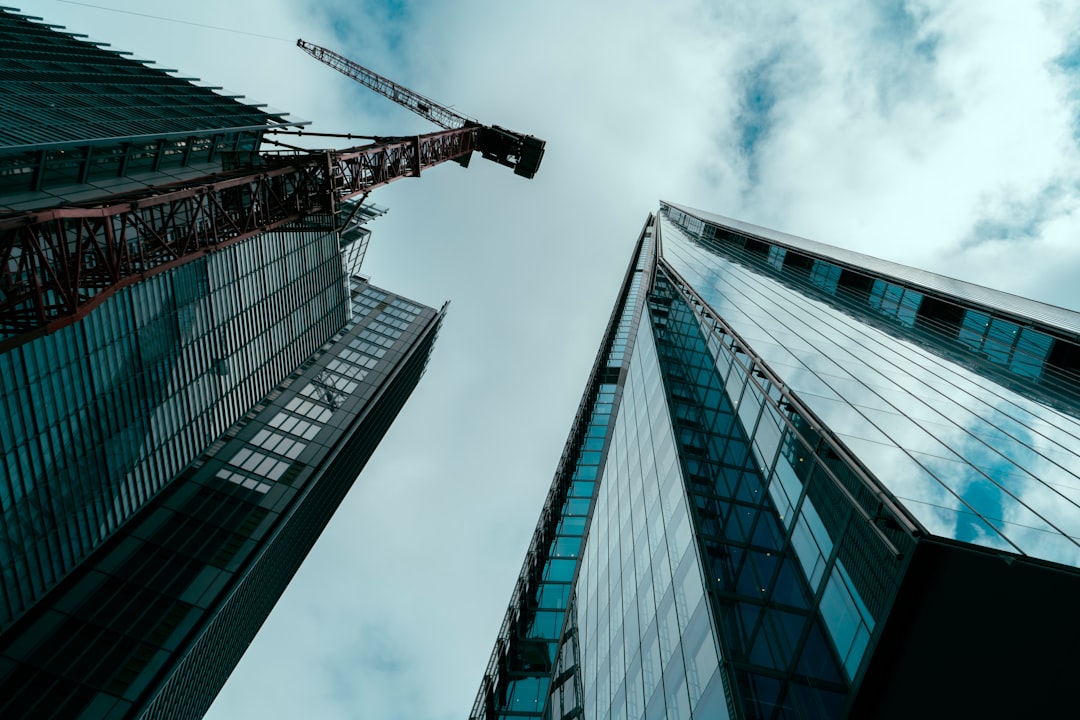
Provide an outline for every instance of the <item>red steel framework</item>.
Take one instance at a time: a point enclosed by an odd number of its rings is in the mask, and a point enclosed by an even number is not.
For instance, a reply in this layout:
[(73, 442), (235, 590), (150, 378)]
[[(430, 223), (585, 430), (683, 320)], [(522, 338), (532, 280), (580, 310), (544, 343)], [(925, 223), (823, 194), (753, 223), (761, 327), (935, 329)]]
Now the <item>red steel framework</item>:
[(449, 160), (465, 162), (478, 143), (480, 127), (464, 127), (407, 138), (382, 139), (362, 147), (288, 155), (265, 154), (259, 167), (211, 176), (200, 181), (155, 188), (141, 194), (114, 196), (88, 204), (29, 212), (0, 219), (0, 332), (10, 337), (0, 341), (0, 351), (76, 321), (121, 288), (247, 238), (316, 214), (334, 216), (338, 203), (404, 177), (418, 177), (422, 170)]

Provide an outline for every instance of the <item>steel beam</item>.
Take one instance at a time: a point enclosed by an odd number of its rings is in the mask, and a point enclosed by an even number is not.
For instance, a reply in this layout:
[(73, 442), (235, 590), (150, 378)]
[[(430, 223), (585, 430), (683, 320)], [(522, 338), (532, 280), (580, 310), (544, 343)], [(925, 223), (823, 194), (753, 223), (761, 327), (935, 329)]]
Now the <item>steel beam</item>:
[(109, 196), (88, 204), (29, 212), (0, 219), (0, 335), (0, 351), (78, 320), (119, 289), (200, 256), (316, 213), (333, 215), (339, 202), (449, 160), (465, 160), (477, 145), (478, 128), (469, 127), (406, 138), (385, 138), (368, 145), (348, 149), (286, 154), (265, 153), (261, 167), (211, 176), (192, 183), (154, 188), (139, 195)]

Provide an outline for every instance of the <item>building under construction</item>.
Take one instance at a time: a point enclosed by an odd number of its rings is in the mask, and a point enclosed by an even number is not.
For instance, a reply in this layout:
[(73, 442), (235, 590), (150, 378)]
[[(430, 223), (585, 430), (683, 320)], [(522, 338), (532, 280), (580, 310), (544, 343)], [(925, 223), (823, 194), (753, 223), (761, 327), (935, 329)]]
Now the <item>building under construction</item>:
[[(541, 160), (544, 142), (450, 114), (436, 133), (340, 150), (309, 152), (277, 142), (274, 153), (264, 151), (267, 132), (294, 129), (295, 123), (9, 9), (0, 14), (0, 446), (0, 717), (71, 718), (201, 718), (419, 379), (444, 314), (371, 285), (355, 273), (367, 241), (366, 220), (382, 211), (366, 201), (369, 190), (449, 159), (465, 164), (473, 150), (530, 178)], [(300, 43), (307, 52), (428, 117), (438, 106), (355, 65), (316, 46)]]

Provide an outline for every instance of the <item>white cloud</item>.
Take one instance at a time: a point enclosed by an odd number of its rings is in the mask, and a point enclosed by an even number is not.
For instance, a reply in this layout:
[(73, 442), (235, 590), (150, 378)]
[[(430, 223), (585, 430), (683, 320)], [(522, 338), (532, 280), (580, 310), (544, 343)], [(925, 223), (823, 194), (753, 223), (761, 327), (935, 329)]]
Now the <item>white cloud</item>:
[[(425, 124), (310, 58), (290, 43), (296, 36), (326, 45), (471, 116), (543, 137), (549, 148), (537, 179), (526, 181), (476, 158), (468, 171), (450, 165), (379, 191), (372, 198), (392, 210), (377, 223), (367, 266), (375, 282), (429, 304), (454, 301), (428, 373), (221, 696), (210, 718), (372, 717), (459, 718), (468, 712), (637, 232), (659, 197), (1076, 308), (1080, 306), (1077, 195), (1077, 78), (1063, 72), (1054, 59), (1078, 43), (1078, 14), (1065, 3), (880, 2), (746, 3), (677, 2), (417, 3), (251, 1), (167, 3), (109, 0), (105, 5), (286, 38), (276, 41), (164, 22), (48, 0), (34, 0), (23, 9), (316, 122), (313, 130), (386, 134), (422, 133)], [(765, 66), (773, 102), (753, 158), (738, 151), (748, 73)], [(973, 243), (977, 227), (1012, 227), (1018, 214), (1032, 234)]]

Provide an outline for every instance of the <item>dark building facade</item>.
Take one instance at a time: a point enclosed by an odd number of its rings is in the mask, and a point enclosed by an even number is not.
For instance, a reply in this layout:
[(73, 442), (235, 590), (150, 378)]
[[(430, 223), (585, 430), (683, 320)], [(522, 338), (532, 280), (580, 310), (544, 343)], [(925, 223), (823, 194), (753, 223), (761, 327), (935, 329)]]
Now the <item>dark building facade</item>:
[(666, 202), (644, 226), (473, 709), (471, 718), (645, 718), (1040, 717), (1071, 713), (1072, 644), (1080, 632), (1072, 605), (1080, 590), (1080, 321), (1076, 313)]
[(231, 426), (59, 581), (56, 586), (0, 635), (0, 711), (5, 717), (198, 718), (205, 712), (418, 381), (425, 366), (443, 314), (354, 279), (351, 303), (352, 318)]
[[(314, 216), (203, 253), (115, 289), (84, 314), (40, 332), (0, 329), (0, 716), (55, 718), (201, 717), (422, 374), (443, 314), (377, 288), (356, 275), (371, 232), (362, 224), (385, 210), (345, 202), (336, 216)], [(252, 163), (265, 131), (291, 122), (12, 11), (0, 10), (0, 217), (184, 182)], [(5, 249), (5, 264), (21, 251)]]

